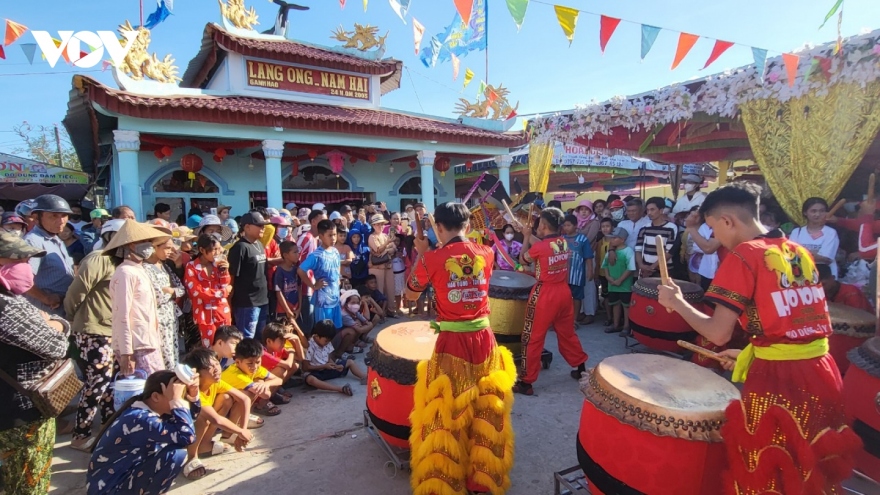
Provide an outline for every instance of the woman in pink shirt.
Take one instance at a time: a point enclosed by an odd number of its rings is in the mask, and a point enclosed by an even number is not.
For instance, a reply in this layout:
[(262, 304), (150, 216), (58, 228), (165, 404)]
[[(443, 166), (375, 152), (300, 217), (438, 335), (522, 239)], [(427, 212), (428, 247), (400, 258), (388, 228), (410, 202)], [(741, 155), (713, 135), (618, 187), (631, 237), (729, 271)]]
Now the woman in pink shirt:
[(393, 230), (396, 233), (400, 235), (405, 235), (405, 229), (401, 221), (401, 217), (400, 213), (396, 212), (391, 215), (390, 224), (383, 229), (383, 233), (387, 234)]

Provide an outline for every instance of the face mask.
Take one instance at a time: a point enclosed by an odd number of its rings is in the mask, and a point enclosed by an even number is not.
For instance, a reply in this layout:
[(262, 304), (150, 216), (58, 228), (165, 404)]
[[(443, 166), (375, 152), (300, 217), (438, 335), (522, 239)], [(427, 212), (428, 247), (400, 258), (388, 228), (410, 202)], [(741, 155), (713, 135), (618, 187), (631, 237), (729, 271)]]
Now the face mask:
[(82, 218), (82, 216), (80, 215), (70, 215), (70, 220), (72, 220), (74, 222), (79, 222)]
[(507, 241), (512, 241), (514, 238), (514, 234), (505, 234), (504, 236)]
[(289, 230), (288, 228), (279, 228), (277, 232), (279, 238), (285, 238), (288, 236)]
[(694, 191), (695, 190), (695, 186), (694, 184), (686, 183), (688, 184), (684, 184), (684, 190), (689, 193)]
[(360, 305), (358, 304), (351, 304), (347, 305), (347, 307), (350, 313), (355, 313), (359, 312), (360, 308)]
[(23, 232), (22, 230), (12, 229), (8, 229), (10, 230), (3, 229), (3, 231), (11, 234), (17, 237), (22, 237)]
[(30, 290), (34, 284), (34, 276), (29, 263), (24, 263), (17, 263), (8, 265), (0, 266), (0, 281), (8, 290), (17, 295), (21, 295)]
[(612, 211), (611, 214), (612, 219), (616, 221), (622, 221), (624, 217), (624, 212), (621, 208), (621, 210)]
[(143, 242), (135, 245), (131, 252), (137, 257), (143, 260), (151, 257), (154, 253), (155, 249), (151, 242)]

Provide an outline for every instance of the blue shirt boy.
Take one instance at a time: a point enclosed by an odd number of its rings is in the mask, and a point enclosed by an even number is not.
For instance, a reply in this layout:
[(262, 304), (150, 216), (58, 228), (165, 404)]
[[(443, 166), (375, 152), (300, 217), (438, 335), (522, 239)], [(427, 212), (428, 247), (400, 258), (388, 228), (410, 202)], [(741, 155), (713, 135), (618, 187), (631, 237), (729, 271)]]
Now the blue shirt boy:
[(326, 319), (332, 320), (337, 329), (342, 327), (342, 317), (339, 298), (340, 290), (340, 277), (341, 279), (339, 253), (335, 247), (325, 248), (320, 246), (313, 252), (300, 264), (300, 269), (307, 272), (311, 269), (315, 280), (324, 280), (325, 284), (321, 289), (314, 291), (311, 297), (311, 302), (314, 307), (314, 321), (320, 321)]

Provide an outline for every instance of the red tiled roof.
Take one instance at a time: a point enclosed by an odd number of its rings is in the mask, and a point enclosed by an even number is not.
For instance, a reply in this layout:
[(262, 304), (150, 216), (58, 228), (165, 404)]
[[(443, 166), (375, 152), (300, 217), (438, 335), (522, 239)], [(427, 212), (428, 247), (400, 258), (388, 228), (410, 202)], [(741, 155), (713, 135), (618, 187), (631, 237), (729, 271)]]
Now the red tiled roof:
[(142, 96), (110, 88), (86, 76), (76, 76), (75, 84), (89, 100), (112, 112), (138, 118), (189, 121), (309, 130), (323, 132), (341, 133), (464, 144), (511, 147), (520, 146), (528, 140), (524, 133), (500, 133), (448, 122), (389, 111), (313, 104), (270, 99), (234, 96), (223, 97), (211, 96)]
[(340, 53), (291, 40), (269, 40), (240, 37), (226, 31), (216, 24), (208, 23), (205, 28), (200, 52), (190, 63), (183, 77), (182, 87), (200, 87), (207, 79), (210, 72), (219, 60), (217, 51), (219, 47), (242, 55), (269, 59), (284, 62), (317, 66), (358, 73), (392, 77), (402, 71), (402, 62), (394, 59), (370, 60)]

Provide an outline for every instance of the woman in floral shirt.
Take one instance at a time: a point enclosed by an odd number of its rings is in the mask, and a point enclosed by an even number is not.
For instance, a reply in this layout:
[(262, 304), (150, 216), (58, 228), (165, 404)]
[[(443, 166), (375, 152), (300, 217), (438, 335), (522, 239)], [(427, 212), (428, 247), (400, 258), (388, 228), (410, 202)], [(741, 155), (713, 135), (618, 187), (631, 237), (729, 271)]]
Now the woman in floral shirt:
[(172, 255), (174, 251), (173, 241), (169, 239), (164, 243), (157, 246), (152, 256), (145, 261), (144, 266), (156, 292), (156, 299), (158, 303), (157, 313), (160, 331), (162, 335), (162, 351), (164, 363), (167, 369), (173, 370), (179, 361), (178, 324), (179, 309), (176, 303), (177, 298), (185, 296), (185, 292), (178, 278), (166, 267), (165, 263)]
[(510, 258), (515, 262), (519, 258), (522, 248), (522, 244), (514, 240), (515, 234), (515, 228), (510, 224), (506, 224), (503, 229), (503, 239), (492, 247), (496, 252), (496, 265), (499, 270), (514, 271), (516, 268), (506, 261), (505, 258), (499, 251), (503, 251), (508, 254)]
[(231, 324), (231, 313), (227, 298), (231, 290), (231, 277), (228, 270), (228, 262), (224, 259), (216, 260), (224, 254), (219, 237), (205, 234), (200, 236), (197, 241), (198, 257), (186, 265), (184, 276), (184, 283), (193, 306), (192, 315), (194, 321), (199, 328), (204, 346), (210, 348), (213, 342), (215, 331), (218, 326)]

